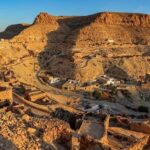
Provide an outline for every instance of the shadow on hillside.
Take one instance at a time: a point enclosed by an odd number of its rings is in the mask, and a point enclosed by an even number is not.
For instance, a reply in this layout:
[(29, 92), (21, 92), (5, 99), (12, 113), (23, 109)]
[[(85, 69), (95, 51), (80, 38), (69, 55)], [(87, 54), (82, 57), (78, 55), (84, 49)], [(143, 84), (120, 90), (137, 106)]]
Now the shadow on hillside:
[[(47, 35), (47, 44), (42, 52), (39, 54), (38, 59), (39, 64), (41, 70), (54, 77), (58, 77), (64, 79), (74, 79), (75, 75), (75, 71), (76, 67), (74, 63), (73, 53), (73, 49), (76, 47), (76, 43), (81, 29), (89, 25), (94, 22), (97, 16), (98, 15), (93, 15), (95, 16), (81, 17), (71, 17), (60, 19), (58, 20), (59, 28), (55, 31), (49, 32)], [(105, 71), (105, 74), (118, 79), (120, 80), (124, 80), (129, 79), (133, 80), (136, 85), (136, 81), (131, 77), (127, 74), (127, 72), (121, 69), (114, 66), (112, 67), (108, 66), (107, 71)]]
[(115, 78), (119, 80), (123, 80), (131, 78), (127, 73), (127, 72), (118, 66), (116, 65), (111, 65), (113, 66), (110, 65), (105, 72), (105, 74), (109, 76), (110, 77), (111, 77)]
[[(116, 65), (112, 65), (111, 67), (111, 65), (105, 70), (105, 74), (109, 76), (110, 77), (114, 78), (120, 81), (124, 81), (126, 84), (135, 85), (139, 85), (140, 81), (138, 81), (129, 75), (128, 74), (127, 72), (120, 67)], [(144, 76), (143, 78), (145, 78)]]
[(78, 39), (78, 35), (81, 29), (93, 22), (95, 19), (93, 16), (92, 19), (87, 20), (86, 17), (67, 17), (69, 18), (60, 19), (58, 20), (59, 28), (55, 31), (48, 33), (47, 36), (48, 37), (47, 44), (45, 47), (44, 51), (40, 53), (38, 59), (41, 70), (44, 70), (49, 74), (55, 77), (66, 78), (66, 79), (69, 78), (74, 79), (74, 75), (75, 69), (74, 60), (72, 52), (72, 49), (75, 47), (77, 39)]
[(17, 25), (12, 25), (7, 27), (5, 30), (6, 31), (0, 32), (0, 39), (11, 39), (21, 33), (21, 32), (29, 27), (30, 27), (30, 25), (22, 24), (15, 24)]
[(13, 143), (9, 140), (5, 138), (1, 135), (0, 136), (0, 144), (1, 142), (0, 146), (0, 150), (18, 150), (18, 149), (15, 145), (14, 143)]

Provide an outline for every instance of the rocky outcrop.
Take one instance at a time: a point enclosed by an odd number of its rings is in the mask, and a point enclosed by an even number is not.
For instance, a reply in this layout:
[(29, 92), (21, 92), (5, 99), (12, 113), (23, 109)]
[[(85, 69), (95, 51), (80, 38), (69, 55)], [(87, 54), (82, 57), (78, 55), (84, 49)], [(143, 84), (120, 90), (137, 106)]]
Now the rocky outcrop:
[(99, 22), (112, 25), (122, 25), (137, 26), (146, 27), (150, 27), (150, 15), (142, 14), (138, 14), (122, 13), (112, 13), (106, 12), (108, 13), (101, 13), (97, 15), (95, 22), (99, 23), (97, 22)]
[(55, 24), (57, 19), (57, 17), (50, 15), (47, 13), (41, 12), (36, 18), (35, 17), (34, 24)]

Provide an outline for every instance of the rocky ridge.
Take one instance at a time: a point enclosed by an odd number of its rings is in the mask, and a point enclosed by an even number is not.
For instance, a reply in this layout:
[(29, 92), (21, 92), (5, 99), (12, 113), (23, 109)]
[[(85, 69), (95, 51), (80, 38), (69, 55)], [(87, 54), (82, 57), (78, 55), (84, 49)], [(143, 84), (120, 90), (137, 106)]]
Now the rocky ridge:
[[(92, 77), (96, 77), (105, 73), (107, 69), (107, 65), (111, 63), (113, 66), (117, 66), (127, 71), (128, 75), (136, 79), (139, 79), (139, 76), (144, 76), (144, 74), (149, 73), (149, 19), (149, 15), (135, 14), (113, 13), (99, 13), (94, 15), (79, 17), (64, 17), (50, 16), (46, 13), (40, 13), (36, 18), (33, 24), (11, 40), (0, 43), (7, 47), (16, 47), (21, 50), (25, 49), (23, 53), (30, 52), (37, 53), (41, 56), (38, 58), (44, 57), (44, 59), (46, 54), (49, 60), (52, 59), (52, 65), (47, 63), (47, 67), (43, 66), (44, 63), (40, 60), (39, 64), (46, 69), (51, 68), (58, 66), (66, 74), (70, 71), (70, 75), (64, 75), (70, 78), (71, 76), (75, 79), (80, 80), (88, 80)], [(65, 66), (72, 66), (73, 69), (65, 68), (59, 64), (55, 64), (61, 59), (62, 56), (58, 56), (54, 59), (51, 58), (56, 54), (53, 53), (62, 53), (67, 56), (64, 63), (69, 64)], [(90, 73), (91, 76), (86, 73), (89, 68), (94, 70), (99, 70), (95, 75)], [(54, 74), (56, 75), (55, 71), (52, 69)], [(79, 67), (85, 65), (87, 67)], [(86, 58), (88, 55), (88, 59)]]

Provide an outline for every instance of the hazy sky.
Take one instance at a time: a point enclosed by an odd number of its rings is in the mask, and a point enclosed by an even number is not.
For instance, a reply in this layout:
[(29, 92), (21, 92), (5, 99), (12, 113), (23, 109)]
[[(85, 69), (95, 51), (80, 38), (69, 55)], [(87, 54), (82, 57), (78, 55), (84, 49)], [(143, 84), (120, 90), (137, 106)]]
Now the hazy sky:
[(98, 12), (104, 11), (127, 12), (150, 13), (150, 0), (0, 0), (0, 30), (2, 30), (7, 26), (11, 24), (22, 23), (32, 23), (35, 17), (38, 13), (42, 11), (47, 12), (50, 14), (57, 15), (86, 15)]

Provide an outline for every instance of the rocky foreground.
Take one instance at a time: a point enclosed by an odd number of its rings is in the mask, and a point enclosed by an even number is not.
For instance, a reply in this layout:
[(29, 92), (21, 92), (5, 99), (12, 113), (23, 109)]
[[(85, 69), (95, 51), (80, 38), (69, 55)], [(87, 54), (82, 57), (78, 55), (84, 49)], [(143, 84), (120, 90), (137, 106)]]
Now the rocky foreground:
[(88, 16), (77, 17), (53, 16), (46, 13), (40, 13), (31, 25), (27, 24), (23, 24), (13, 25), (7, 28), (4, 32), (0, 33), (0, 132), (0, 149), (13, 150), (19, 149), (21, 150), (34, 149), (41, 150), (56, 149), (65, 150), (69, 149), (76, 150), (94, 150), (108, 149), (117, 150), (146, 150), (150, 149), (150, 124), (149, 120), (150, 116), (150, 32), (150, 16), (145, 14), (106, 13), (100, 13)]

